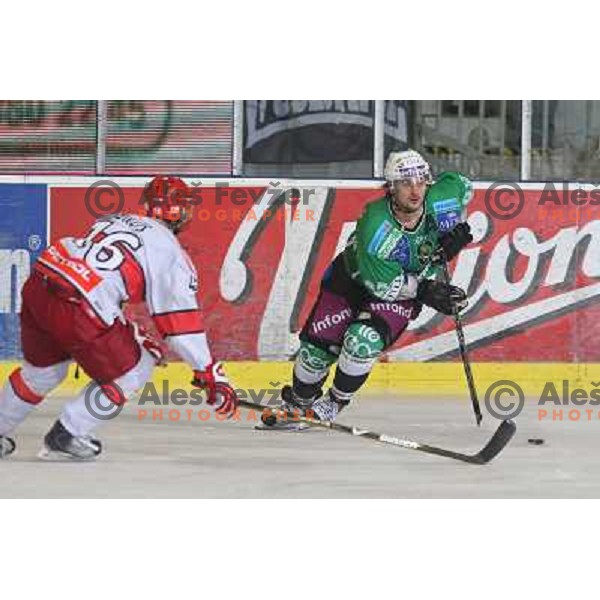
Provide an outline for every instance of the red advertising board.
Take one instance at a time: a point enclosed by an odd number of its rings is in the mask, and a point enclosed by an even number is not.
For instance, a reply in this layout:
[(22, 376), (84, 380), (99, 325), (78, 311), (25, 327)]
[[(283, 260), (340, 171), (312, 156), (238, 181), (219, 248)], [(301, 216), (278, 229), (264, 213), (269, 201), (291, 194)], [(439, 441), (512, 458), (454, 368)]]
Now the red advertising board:
[[(200, 299), (205, 309), (207, 329), (216, 357), (231, 360), (286, 360), (297, 350), (297, 334), (313, 303), (323, 271), (345, 242), (365, 204), (381, 195), (381, 189), (375, 186), (358, 188), (337, 187), (229, 186), (200, 188), (193, 225), (180, 238), (197, 266), (200, 278)], [(454, 282), (468, 289), (471, 304), (463, 316), (474, 361), (598, 361), (600, 354), (595, 340), (599, 311), (597, 298), (600, 293), (600, 211), (591, 196), (577, 205), (571, 202), (570, 193), (558, 188), (555, 194), (529, 184), (520, 193), (522, 202), (480, 184), (467, 210), (475, 240), (452, 265)], [(387, 356), (387, 360), (456, 360), (457, 347), (452, 320), (425, 309)], [(94, 219), (84, 201), (87, 186), (75, 187), (51, 186), (51, 238), (82, 234)], [(138, 211), (141, 187), (123, 188), (125, 211)]]

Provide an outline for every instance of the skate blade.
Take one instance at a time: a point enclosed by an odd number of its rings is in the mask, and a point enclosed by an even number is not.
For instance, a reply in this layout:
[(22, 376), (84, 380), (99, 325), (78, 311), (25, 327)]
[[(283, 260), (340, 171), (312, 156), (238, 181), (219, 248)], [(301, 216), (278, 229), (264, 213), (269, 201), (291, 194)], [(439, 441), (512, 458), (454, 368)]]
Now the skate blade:
[(254, 429), (264, 431), (287, 432), (298, 432), (310, 430), (311, 428), (309, 424), (299, 422), (293, 423), (294, 422), (286, 423), (278, 423), (275, 425), (266, 425), (260, 422), (254, 426)]
[(4, 445), (0, 447), (0, 460), (6, 459), (14, 453), (16, 449), (16, 446), (13, 441), (11, 446), (11, 443), (6, 446), (4, 446)]
[(75, 456), (71, 454), (59, 451), (51, 450), (46, 447), (44, 447), (38, 452), (37, 456), (40, 460), (51, 462), (88, 462), (96, 460), (98, 456), (92, 456), (87, 458), (83, 458)]

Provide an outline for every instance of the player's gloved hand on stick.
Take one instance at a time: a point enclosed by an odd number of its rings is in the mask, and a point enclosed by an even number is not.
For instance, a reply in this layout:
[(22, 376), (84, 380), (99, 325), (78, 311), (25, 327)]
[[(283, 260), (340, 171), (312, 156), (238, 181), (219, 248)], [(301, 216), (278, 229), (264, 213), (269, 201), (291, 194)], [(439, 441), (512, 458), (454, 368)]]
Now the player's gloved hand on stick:
[(467, 297), (465, 292), (459, 287), (439, 281), (424, 279), (418, 284), (416, 299), (424, 304), (433, 308), (439, 312), (448, 315), (453, 315), (455, 310), (459, 311), (464, 309), (467, 305)]
[(447, 261), (452, 261), (466, 245), (473, 241), (473, 237), (471, 233), (470, 227), (467, 222), (462, 222), (458, 224), (451, 230), (440, 235), (439, 240)]
[(234, 414), (239, 403), (238, 398), (236, 394), (224, 372), (223, 366), (221, 362), (216, 362), (207, 366), (205, 370), (195, 370), (192, 385), (207, 391), (207, 404), (215, 409), (218, 414), (228, 415), (230, 417)]
[(415, 300), (413, 304), (412, 312), (411, 315), (410, 320), (416, 320), (420, 315), (422, 310), (423, 304), (422, 302)]

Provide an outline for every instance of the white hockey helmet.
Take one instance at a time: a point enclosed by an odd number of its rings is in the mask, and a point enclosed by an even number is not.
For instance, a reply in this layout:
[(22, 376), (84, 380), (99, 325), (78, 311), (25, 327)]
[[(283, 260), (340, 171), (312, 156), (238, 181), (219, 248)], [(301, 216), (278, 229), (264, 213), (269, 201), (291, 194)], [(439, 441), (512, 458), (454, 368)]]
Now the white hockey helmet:
[(432, 178), (430, 166), (420, 153), (414, 150), (409, 150), (398, 152), (391, 152), (386, 163), (384, 174), (387, 183), (390, 188), (393, 186), (394, 181), (403, 180), (432, 183)]

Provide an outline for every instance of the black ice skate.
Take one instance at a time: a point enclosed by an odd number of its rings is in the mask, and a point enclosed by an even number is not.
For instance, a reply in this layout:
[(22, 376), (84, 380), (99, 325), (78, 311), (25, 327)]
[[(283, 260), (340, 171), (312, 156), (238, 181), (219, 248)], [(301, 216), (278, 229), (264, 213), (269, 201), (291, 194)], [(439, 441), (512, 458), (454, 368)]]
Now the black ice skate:
[(47, 460), (65, 459), (76, 460), (91, 460), (96, 458), (102, 450), (100, 441), (87, 436), (82, 436), (78, 437), (74, 436), (57, 420), (51, 429), (46, 435), (44, 439), (44, 446), (37, 457)]
[(15, 442), (12, 438), (5, 436), (0, 436), (0, 459), (5, 458), (12, 454), (15, 450), (16, 446)]

